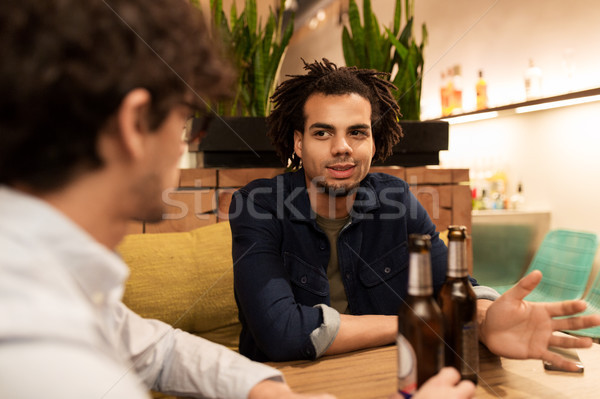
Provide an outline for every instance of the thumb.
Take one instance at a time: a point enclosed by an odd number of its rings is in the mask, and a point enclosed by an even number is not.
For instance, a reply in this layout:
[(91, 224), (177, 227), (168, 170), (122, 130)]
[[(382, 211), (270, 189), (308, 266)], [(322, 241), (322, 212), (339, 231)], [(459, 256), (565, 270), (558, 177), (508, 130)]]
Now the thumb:
[(542, 279), (542, 274), (540, 270), (535, 270), (525, 276), (511, 288), (502, 295), (511, 299), (522, 300), (530, 293), (532, 292)]

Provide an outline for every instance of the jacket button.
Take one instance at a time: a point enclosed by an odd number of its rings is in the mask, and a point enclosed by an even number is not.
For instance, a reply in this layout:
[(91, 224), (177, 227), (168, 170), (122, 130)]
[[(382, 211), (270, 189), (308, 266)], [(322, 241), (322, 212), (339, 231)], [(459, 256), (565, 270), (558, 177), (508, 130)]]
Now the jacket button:
[(345, 277), (346, 277), (347, 280), (350, 280), (351, 278), (351, 274), (350, 273), (346, 273)]
[(390, 267), (386, 267), (384, 270), (384, 273), (389, 274), (391, 272), (391, 268)]
[(320, 242), (320, 245), (319, 246), (320, 250), (325, 250), (326, 246), (324, 242)]
[(300, 280), (302, 284), (306, 284), (307, 282), (307, 278), (306, 276), (302, 276)]

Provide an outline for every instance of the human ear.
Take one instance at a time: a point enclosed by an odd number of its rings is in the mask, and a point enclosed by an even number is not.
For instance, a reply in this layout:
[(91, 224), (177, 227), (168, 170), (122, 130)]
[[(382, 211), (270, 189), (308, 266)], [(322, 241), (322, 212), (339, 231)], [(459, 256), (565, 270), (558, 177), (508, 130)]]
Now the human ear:
[(150, 93), (145, 89), (138, 88), (129, 92), (123, 99), (117, 111), (117, 127), (119, 136), (123, 145), (124, 151), (129, 154), (132, 158), (139, 158), (144, 154), (145, 141), (148, 136), (149, 128), (148, 118), (151, 99)]
[(295, 129), (294, 134), (294, 151), (299, 158), (302, 159), (302, 147), (303, 133)]

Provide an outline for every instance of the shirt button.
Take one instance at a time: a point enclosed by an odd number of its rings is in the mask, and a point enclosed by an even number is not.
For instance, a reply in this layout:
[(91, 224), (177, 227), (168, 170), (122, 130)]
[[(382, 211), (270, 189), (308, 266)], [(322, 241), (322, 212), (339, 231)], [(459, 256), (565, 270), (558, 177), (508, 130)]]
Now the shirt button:
[(307, 282), (307, 278), (306, 276), (302, 276), (300, 280), (302, 284), (306, 284)]
[(384, 270), (384, 273), (389, 274), (391, 272), (391, 268), (390, 267), (386, 267)]

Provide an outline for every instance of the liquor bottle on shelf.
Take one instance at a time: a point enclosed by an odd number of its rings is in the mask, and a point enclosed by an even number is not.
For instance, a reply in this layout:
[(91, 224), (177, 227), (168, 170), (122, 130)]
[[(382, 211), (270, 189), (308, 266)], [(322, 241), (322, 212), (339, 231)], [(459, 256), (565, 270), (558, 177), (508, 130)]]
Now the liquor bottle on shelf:
[(531, 100), (542, 97), (542, 73), (540, 68), (535, 65), (532, 59), (530, 59), (528, 68), (525, 75), (525, 81), (526, 99)]
[(448, 88), (448, 83), (447, 81), (445, 72), (441, 71), (441, 77), (440, 94), (441, 98), (442, 116), (446, 116), (450, 115), (449, 108), (450, 106)]
[(443, 317), (440, 309), (433, 297), (430, 250), (431, 246), (430, 235), (410, 234), (409, 239), (409, 274), (408, 295), (399, 310), (397, 346), (398, 354), (398, 392), (409, 398), (421, 385), (440, 370), (444, 366), (443, 325)]
[(476, 109), (479, 110), (487, 109), (488, 107), (487, 87), (487, 83), (483, 77), (483, 71), (479, 69), (478, 75), (479, 73), (479, 79), (476, 85)]
[(514, 210), (521, 210), (524, 208), (525, 202), (525, 198), (523, 194), (523, 187), (522, 183), (519, 183), (517, 189), (517, 193), (513, 194), (510, 199), (510, 208)]
[(445, 345), (445, 365), (456, 368), (461, 373), (461, 378), (477, 383), (478, 368), (479, 362), (477, 324), (477, 299), (468, 277), (466, 244), (467, 234), (465, 226), (448, 226), (448, 266), (446, 280), (441, 289), (438, 300), (444, 317)]
[(452, 99), (453, 97), (452, 106), (452, 114), (459, 114), (463, 112), (462, 95), (462, 83), (461, 68), (458, 64), (453, 67), (452, 85), (453, 85)]
[(445, 88), (446, 86), (447, 107), (445, 111), (445, 116), (452, 115), (453, 111), (456, 106), (455, 104), (454, 91), (454, 73), (453, 68), (448, 68), (446, 75), (446, 83)]

